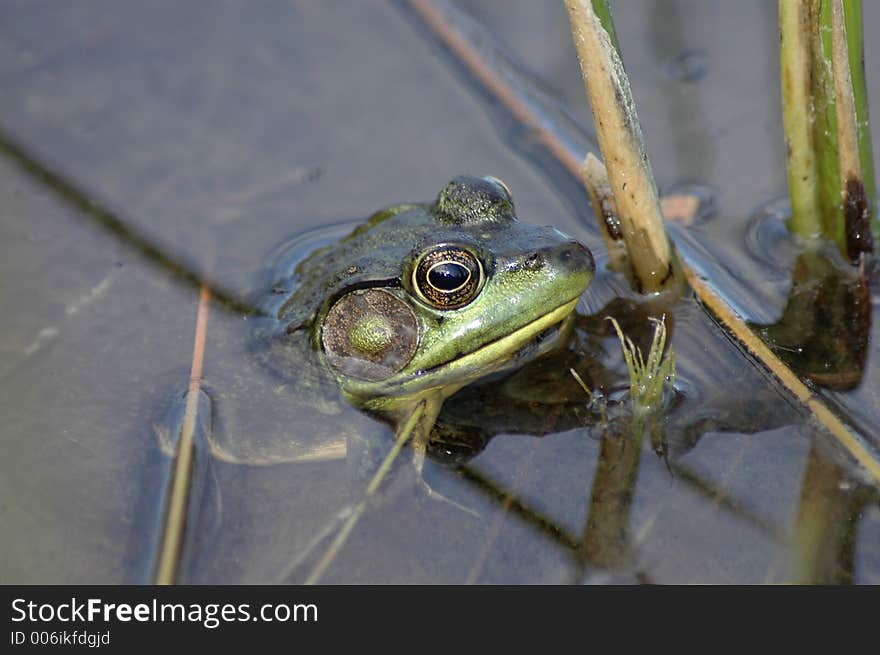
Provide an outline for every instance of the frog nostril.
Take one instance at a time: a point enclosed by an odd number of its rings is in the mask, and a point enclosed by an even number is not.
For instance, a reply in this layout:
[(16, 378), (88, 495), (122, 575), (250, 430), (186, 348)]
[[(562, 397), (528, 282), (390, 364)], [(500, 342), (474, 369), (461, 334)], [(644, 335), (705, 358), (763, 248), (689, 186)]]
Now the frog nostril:
[(573, 242), (558, 251), (558, 261), (567, 267), (594, 270), (594, 263), (592, 255), (588, 248), (579, 242)]
[(545, 262), (544, 257), (540, 252), (533, 252), (523, 258), (523, 267), (527, 270), (538, 270), (542, 268)]

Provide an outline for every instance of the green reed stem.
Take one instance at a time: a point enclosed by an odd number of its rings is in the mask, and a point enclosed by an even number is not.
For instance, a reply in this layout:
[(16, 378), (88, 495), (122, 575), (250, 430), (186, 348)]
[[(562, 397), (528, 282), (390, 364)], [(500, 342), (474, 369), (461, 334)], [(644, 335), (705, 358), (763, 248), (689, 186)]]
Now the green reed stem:
[(792, 209), (791, 230), (800, 236), (810, 238), (821, 236), (834, 242), (843, 255), (855, 262), (861, 253), (872, 250), (871, 231), (878, 235), (878, 223), (874, 213), (876, 197), (863, 60), (863, 38), (861, 18), (861, 0), (779, 0), (783, 118), (787, 148), (788, 178)]

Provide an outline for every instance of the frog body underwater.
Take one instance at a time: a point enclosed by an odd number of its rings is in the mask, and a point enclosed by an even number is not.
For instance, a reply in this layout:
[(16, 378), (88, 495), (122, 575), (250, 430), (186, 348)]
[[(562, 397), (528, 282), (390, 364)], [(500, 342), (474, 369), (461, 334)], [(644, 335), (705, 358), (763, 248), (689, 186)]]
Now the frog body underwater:
[[(398, 205), (378, 212), (336, 244), (314, 251), (296, 267), (291, 292), (281, 301), (270, 336), (271, 367), (283, 377), (297, 377), (299, 387), (318, 388), (332, 382), (348, 403), (398, 425), (419, 408), (421, 414), (412, 440), (423, 449), (445, 399), (473, 381), (521, 366), (559, 345), (578, 299), (591, 282), (594, 271), (593, 257), (586, 247), (553, 228), (536, 226), (517, 220), (508, 188), (496, 178), (459, 177), (449, 182), (432, 205)], [(317, 370), (302, 373), (304, 358), (317, 364)]]

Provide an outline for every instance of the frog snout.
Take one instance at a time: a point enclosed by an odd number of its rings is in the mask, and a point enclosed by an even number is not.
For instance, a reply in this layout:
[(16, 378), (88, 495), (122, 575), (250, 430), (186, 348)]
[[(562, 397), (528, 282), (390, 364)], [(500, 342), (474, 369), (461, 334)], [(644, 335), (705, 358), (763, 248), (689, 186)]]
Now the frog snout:
[(595, 271), (595, 265), (593, 257), (589, 249), (578, 241), (573, 241), (555, 249), (551, 255), (552, 262), (564, 270), (573, 271), (586, 271), (591, 273)]
[(527, 270), (539, 270), (547, 266), (557, 270), (571, 273), (582, 272), (594, 273), (595, 268), (594, 261), (591, 253), (588, 248), (576, 241), (572, 240), (561, 245), (556, 245), (543, 248), (527, 253), (520, 258), (520, 266)]

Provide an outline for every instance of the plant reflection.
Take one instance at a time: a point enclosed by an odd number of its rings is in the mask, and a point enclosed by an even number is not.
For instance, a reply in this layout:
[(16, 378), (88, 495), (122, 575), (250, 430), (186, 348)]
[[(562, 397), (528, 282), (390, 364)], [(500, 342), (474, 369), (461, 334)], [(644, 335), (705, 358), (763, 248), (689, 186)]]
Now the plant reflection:
[(751, 324), (752, 329), (770, 346), (777, 356), (803, 377), (823, 387), (834, 390), (850, 390), (858, 385), (865, 369), (871, 318), (871, 303), (865, 276), (861, 270), (845, 263), (834, 252), (806, 251), (797, 257), (792, 273), (791, 287), (786, 305), (779, 321), (770, 325)]
[(822, 444), (814, 442), (809, 453), (801, 486), (801, 493), (790, 552), (789, 578), (792, 582), (802, 584), (849, 584), (854, 582), (856, 537), (862, 512), (874, 495), (871, 489), (853, 480)]

